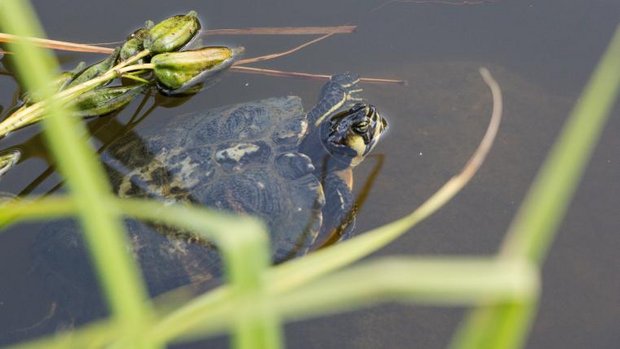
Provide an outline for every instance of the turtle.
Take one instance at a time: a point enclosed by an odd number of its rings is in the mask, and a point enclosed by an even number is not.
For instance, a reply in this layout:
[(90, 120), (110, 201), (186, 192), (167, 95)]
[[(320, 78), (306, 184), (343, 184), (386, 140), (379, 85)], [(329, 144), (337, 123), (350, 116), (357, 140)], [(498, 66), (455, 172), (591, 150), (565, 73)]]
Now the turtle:
[[(381, 138), (388, 124), (374, 106), (365, 102), (359, 95), (358, 75), (350, 73), (333, 75), (321, 89), (317, 104), (305, 114), (300, 97), (294, 96), (275, 97), (211, 109), (205, 112), (181, 115), (170, 120), (166, 126), (143, 130), (140, 135), (130, 133), (115, 140), (101, 156), (114, 190), (120, 197), (149, 198), (170, 202), (199, 204), (213, 209), (255, 216), (264, 220), (269, 230), (274, 263), (280, 263), (306, 253), (319, 241), (336, 231), (345, 239), (351, 237), (354, 224), (351, 170), (365, 158)], [(140, 263), (151, 297), (183, 285), (206, 283), (219, 279), (222, 271), (216, 247), (190, 233), (127, 219), (126, 224), (134, 255)], [(69, 295), (67, 289), (81, 289), (86, 282), (95, 284), (93, 272), (82, 267), (88, 264), (88, 258), (76, 228), (65, 223), (47, 225), (37, 241), (39, 257), (47, 270), (62, 274), (63, 282), (70, 281), (71, 287), (64, 287), (60, 296), (74, 303), (77, 297)], [(81, 307), (94, 302), (82, 301)]]

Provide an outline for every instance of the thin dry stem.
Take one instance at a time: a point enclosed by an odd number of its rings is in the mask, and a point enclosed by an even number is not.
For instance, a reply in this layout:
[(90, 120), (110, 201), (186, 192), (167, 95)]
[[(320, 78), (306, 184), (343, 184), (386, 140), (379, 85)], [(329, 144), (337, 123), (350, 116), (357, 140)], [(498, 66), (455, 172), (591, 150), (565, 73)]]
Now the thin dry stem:
[[(321, 27), (260, 27), (232, 29), (215, 29), (203, 31), (203, 35), (306, 35), (329, 34), (346, 34), (354, 32), (357, 26), (351, 25), (343, 26)], [(70, 42), (39, 38), (26, 38), (35, 44), (46, 48), (66, 51), (87, 52), (109, 54), (113, 52), (112, 48), (97, 46), (99, 45), (74, 43)], [(0, 42), (13, 42), (17, 40), (17, 36), (0, 32)], [(116, 44), (123, 43), (122, 42), (104, 43), (105, 44)], [(0, 51), (0, 53), (8, 53), (5, 51)]]
[(481, 67), (479, 71), (484, 81), (488, 86), (491, 92), (493, 101), (493, 108), (490, 121), (484, 136), (479, 145), (474, 153), (464, 166), (460, 173), (454, 176), (447, 182), (428, 200), (417, 209), (420, 211), (429, 210), (434, 212), (438, 207), (442, 206), (464, 187), (468, 183), (484, 162), (492, 146), (500, 125), (502, 117), (502, 111), (503, 107), (501, 89), (490, 73), (486, 68)]
[(271, 54), (263, 56), (256, 57), (240, 60), (234, 63), (234, 65), (240, 65), (254, 63), (273, 59), (288, 55), (300, 50), (308, 46), (334, 35), (334, 33), (329, 33), (325, 35), (307, 42), (298, 46), (294, 48), (283, 52)]
[[(265, 61), (285, 56), (293, 53), (333, 35), (351, 33), (355, 31), (356, 26), (335, 26), (333, 27), (268, 27), (233, 29), (218, 29), (204, 31), (208, 35), (295, 35), (326, 34), (318, 38), (311, 40), (292, 49), (283, 52), (245, 59), (236, 62), (230, 69), (237, 72), (282, 77), (292, 77), (317, 80), (328, 80), (332, 75), (322, 74), (316, 74), (276, 70), (242, 66), (240, 65)], [(44, 47), (59, 50), (82, 52), (89, 52), (107, 54), (113, 53), (114, 49), (106, 47), (53, 40), (36, 38), (28, 38), (36, 44)], [(368, 83), (393, 84), (407, 84), (406, 80), (375, 78), (361, 78), (360, 81)], [(0, 33), (0, 42), (12, 42), (16, 40), (16, 36), (8, 34)], [(11, 53), (1, 51), (0, 53)]]
[[(231, 71), (254, 74), (258, 74), (279, 77), (293, 77), (312, 80), (320, 80), (325, 81), (330, 79), (332, 75), (326, 74), (316, 74), (291, 71), (286, 71), (244, 66), (231, 66)], [(363, 77), (359, 80), (362, 82), (369, 83), (392, 84), (399, 84), (403, 85), (408, 84), (406, 80), (395, 79), (373, 78)]]
[(204, 31), (204, 35), (309, 35), (332, 34), (347, 34), (352, 33), (356, 30), (357, 26), (353, 25), (343, 25), (345, 26), (322, 27), (257, 27), (233, 29), (213, 29)]
[(428, 4), (444, 5), (459, 6), (467, 6), (489, 4), (496, 3), (500, 0), (456, 0), (452, 1), (446, 0), (390, 0), (376, 7), (368, 12), (371, 13), (379, 10), (391, 4), (398, 3)]
[(490, 73), (488, 69), (481, 67), (479, 70), (484, 81), (488, 86), (492, 94), (493, 102), (493, 107), (491, 119), (485, 135), (476, 152), (468, 162), (465, 167), (461, 175), (469, 180), (474, 174), (484, 161), (492, 146), (500, 125), (503, 107), (501, 89)]
[[(99, 53), (108, 54), (113, 52), (113, 49), (96, 46), (54, 40), (38, 38), (27, 37), (22, 38), (23, 39), (28, 40), (35, 44), (39, 46), (48, 48), (53, 49), (67, 51), (84, 52)], [(20, 39), (18, 36), (4, 33), (0, 33), (0, 42), (14, 42)]]
[[(280, 35), (320, 35), (332, 33), (335, 34), (347, 34), (352, 33), (356, 30), (357, 26), (353, 25), (342, 25), (344, 26), (322, 27), (255, 27), (243, 28), (221, 29), (213, 29), (200, 31), (200, 35)], [(89, 43), (86, 45), (105, 46), (120, 45), (125, 41), (113, 41), (109, 42)]]

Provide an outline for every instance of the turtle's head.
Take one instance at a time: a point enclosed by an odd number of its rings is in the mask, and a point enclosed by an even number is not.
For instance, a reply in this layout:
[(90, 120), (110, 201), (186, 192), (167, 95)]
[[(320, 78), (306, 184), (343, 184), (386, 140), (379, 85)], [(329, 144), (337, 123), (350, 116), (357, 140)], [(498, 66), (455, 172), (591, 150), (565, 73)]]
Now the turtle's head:
[(330, 154), (330, 156), (344, 167), (355, 166), (361, 162), (364, 158), (375, 146), (387, 127), (387, 121), (381, 117), (374, 106), (362, 103), (357, 103), (352, 108), (335, 114), (327, 118), (322, 122), (321, 129), (321, 140), (325, 148)]

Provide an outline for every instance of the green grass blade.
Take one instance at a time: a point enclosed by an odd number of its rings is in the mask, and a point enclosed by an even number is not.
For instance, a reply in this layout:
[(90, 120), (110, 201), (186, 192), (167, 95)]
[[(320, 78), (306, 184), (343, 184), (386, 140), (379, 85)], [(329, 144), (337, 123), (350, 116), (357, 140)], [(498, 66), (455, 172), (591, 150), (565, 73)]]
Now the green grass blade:
[[(220, 289), (199, 300), (193, 301), (171, 314), (156, 325), (149, 335), (158, 342), (171, 340), (199, 326), (202, 335), (223, 332), (245, 316), (265, 321), (266, 329), (249, 330), (246, 338), (251, 343), (270, 343), (271, 348), (281, 344), (277, 320), (263, 308), (269, 307), (288, 318), (297, 318), (317, 315), (317, 311), (326, 312), (342, 311), (373, 302), (392, 300), (445, 305), (470, 304), (484, 298), (488, 301), (527, 298), (537, 291), (537, 275), (530, 267), (518, 263), (469, 258), (463, 259), (449, 259), (399, 258), (368, 263), (316, 280), (295, 291), (283, 286), (288, 283), (269, 278), (281, 286), (267, 288), (264, 294), (267, 299), (238, 296), (231, 287)], [(233, 250), (239, 253), (231, 255), (229, 264), (247, 263), (248, 272), (259, 272), (255, 265), (264, 263), (264, 257), (246, 258), (248, 251), (230, 239), (255, 240), (267, 250), (264, 227), (255, 220), (220, 214), (199, 208), (174, 205), (165, 206), (161, 203), (142, 200), (118, 200), (117, 205), (126, 215), (150, 221), (178, 226), (184, 229), (202, 232), (205, 237), (214, 242), (223, 250)], [(6, 205), (9, 211), (27, 211), (34, 215), (51, 206), (68, 206), (64, 198), (47, 198), (33, 202), (15, 202)], [(259, 237), (249, 239), (241, 237), (251, 231)], [(71, 207), (66, 207), (56, 213), (69, 214)], [(79, 333), (73, 334), (77, 339), (84, 338)], [(247, 280), (248, 285), (259, 281)], [(211, 300), (207, 305), (204, 299)]]
[(525, 334), (528, 332), (535, 315), (536, 307), (537, 303), (535, 299), (521, 299), (523, 300), (506, 303), (502, 303), (492, 306), (481, 306), (470, 312), (454, 337), (450, 348), (459, 349), (485, 349), (489, 348), (516, 349), (522, 348), (526, 338)]
[[(540, 265), (544, 259), (584, 170), (591, 153), (608, 117), (620, 87), (620, 27), (618, 27), (609, 46), (559, 137), (549, 155), (518, 213), (511, 227), (499, 257), (510, 259), (525, 259)], [(452, 342), (452, 348), (518, 348), (524, 341), (535, 312), (535, 302), (522, 302), (472, 310)]]
[(69, 197), (65, 196), (61, 197), (47, 197), (43, 199), (35, 201), (18, 199), (9, 201), (1, 205), (0, 214), (0, 229), (5, 228), (22, 220), (40, 220), (61, 217), (71, 216), (75, 214), (76, 210), (75, 202)]
[(619, 26), (600, 62), (557, 140), (541, 170), (519, 210), (511, 227), (501, 253), (505, 257), (525, 257), (540, 264), (546, 254), (575, 190), (612, 108), (620, 87), (620, 26)]
[[(506, 301), (533, 297), (538, 291), (538, 275), (536, 269), (526, 263), (497, 261), (489, 258), (422, 258), (392, 257), (369, 262), (340, 271), (313, 281), (297, 289), (281, 292), (271, 289), (269, 293), (274, 310), (284, 319), (294, 320), (337, 313), (390, 301), (447, 306), (476, 304), (482, 300), (489, 302)], [(183, 330), (189, 334), (176, 333), (175, 337), (181, 335), (183, 340), (193, 340), (224, 331), (235, 319), (235, 314), (239, 312), (252, 313), (261, 310), (256, 304), (245, 304), (231, 299), (222, 303), (213, 303), (210, 311), (197, 313), (193, 326)], [(157, 336), (174, 333), (175, 320), (179, 320), (176, 314), (172, 314), (169, 318), (156, 326), (152, 335)]]
[[(269, 303), (262, 304), (235, 297), (220, 291), (215, 292), (217, 300), (213, 302), (209, 312), (194, 313), (184, 312), (185, 317), (198, 317), (193, 326), (180, 328), (184, 323), (177, 324), (178, 317), (172, 315), (150, 330), (148, 335), (162, 341), (180, 341), (195, 340), (226, 332), (242, 317), (253, 317), (265, 313), (263, 308), (266, 304), (283, 319), (293, 320), (341, 312), (391, 301), (442, 306), (467, 305), (478, 303), (481, 299), (490, 302), (530, 299), (538, 293), (538, 273), (530, 264), (511, 261), (499, 261), (489, 258), (454, 257), (446, 258), (426, 258), (392, 257), (367, 262), (316, 280), (301, 288), (280, 293), (271, 292), (265, 295)], [(111, 323), (103, 322), (89, 325), (70, 334), (63, 334), (55, 338), (17, 346), (12, 349), (24, 349), (47, 348), (57, 343), (69, 343), (76, 347), (92, 338), (101, 343), (109, 343), (117, 333)], [(256, 348), (258, 343), (270, 343), (261, 339), (251, 342)]]
[[(58, 70), (57, 64), (49, 53), (27, 41), (19, 41), (11, 45), (11, 49), (15, 52), (16, 64), (22, 80), (30, 90), (41, 91), (43, 97), (50, 101), (47, 107), (49, 117), (44, 120), (45, 135), (54, 154), (60, 171), (66, 179), (73, 198), (76, 204), (85, 235), (85, 239), (92, 255), (109, 304), (114, 315), (134, 340), (134, 346), (144, 342), (140, 332), (143, 326), (149, 322), (151, 313), (145, 302), (146, 294), (137, 266), (125, 249), (125, 239), (120, 218), (108, 203), (111, 195), (101, 167), (90, 149), (77, 136), (86, 133), (85, 128), (79, 121), (65, 116), (66, 112), (61, 104), (51, 98), (53, 94), (48, 85)], [(5, 0), (0, 3), (0, 22), (5, 31), (21, 36), (44, 37), (28, 1)]]
[(491, 258), (447, 257), (390, 257), (367, 262), (333, 273), (308, 284), (293, 292), (285, 292), (282, 296), (274, 295), (279, 298), (280, 307), (291, 316), (310, 314), (326, 314), (366, 306), (377, 302), (394, 301), (447, 306), (454, 305), (470, 305), (482, 300), (489, 303), (500, 300), (529, 298), (538, 293), (538, 271), (527, 263), (497, 261)]
[[(201, 234), (210, 241), (214, 241), (221, 251), (228, 280), (234, 297), (254, 305), (259, 303), (263, 311), (259, 314), (253, 314), (240, 317), (234, 330), (233, 340), (234, 346), (241, 349), (250, 348), (281, 348), (283, 341), (279, 322), (263, 298), (266, 287), (264, 274), (270, 263), (270, 253), (266, 227), (256, 219), (212, 212), (208, 210), (186, 205), (176, 205), (164, 206), (160, 203), (151, 201), (125, 199), (116, 201), (118, 205), (126, 215), (150, 221), (175, 225)], [(175, 327), (180, 324), (170, 324)]]
[[(264, 298), (266, 288), (264, 275), (269, 263), (269, 246), (265, 225), (255, 219), (216, 212), (196, 206), (184, 205), (168, 205), (160, 202), (137, 199), (112, 199), (109, 203), (114, 205), (126, 216), (156, 223), (162, 223), (198, 233), (218, 246), (223, 258), (226, 274), (230, 282), (226, 297), (217, 299), (224, 302), (234, 298), (250, 303), (254, 309), (259, 304), (262, 311), (239, 317), (236, 338), (239, 347), (244, 348), (254, 347), (279, 348), (283, 344), (280, 322), (271, 310), (270, 304)], [(73, 202), (63, 197), (53, 197), (32, 201), (24, 200), (7, 203), (0, 212), (0, 223), (14, 223), (22, 219), (41, 219), (69, 215), (77, 209)], [(174, 322), (169, 324), (178, 330), (183, 324)], [(164, 336), (146, 336), (158, 342)], [(219, 293), (211, 292), (215, 296)]]

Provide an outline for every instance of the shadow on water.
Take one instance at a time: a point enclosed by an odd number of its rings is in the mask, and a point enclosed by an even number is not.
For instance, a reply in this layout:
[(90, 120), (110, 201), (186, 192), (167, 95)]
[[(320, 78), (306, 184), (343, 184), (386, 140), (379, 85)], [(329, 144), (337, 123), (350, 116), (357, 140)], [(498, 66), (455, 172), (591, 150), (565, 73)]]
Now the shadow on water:
[[(429, 255), (494, 253), (526, 190), (620, 18), (620, 4), (611, 0), (526, 2), (497, 1), (491, 4), (459, 6), (394, 2), (370, 13), (384, 2), (322, 1), (315, 2), (233, 1), (206, 4), (196, 1), (175, 2), (88, 2), (94, 17), (73, 6), (59, 6), (46, 1), (34, 1), (50, 37), (83, 42), (111, 41), (123, 36), (148, 18), (160, 18), (192, 8), (198, 10), (211, 28), (274, 26), (360, 24), (355, 34), (332, 37), (295, 55), (265, 64), (268, 68), (326, 73), (353, 71), (365, 76), (397, 77), (410, 81), (407, 87), (365, 85), (365, 96), (390, 120), (390, 131), (375, 151), (384, 161), (365, 203), (358, 213), (356, 231), (360, 232), (395, 219), (415, 207), (462, 166), (483, 133), (491, 105), (487, 91), (477, 74), (478, 66), (488, 66), (502, 87), (505, 99), (505, 117), (494, 148), (474, 182), (440, 212), (378, 255), (410, 254)], [(620, 320), (620, 309), (614, 306), (619, 291), (617, 253), (620, 243), (618, 219), (620, 164), (619, 118), (611, 119), (545, 267), (543, 297), (528, 348), (613, 348), (619, 340), (615, 326)], [(287, 345), (294, 348), (338, 347), (345, 348), (407, 347), (444, 348), (460, 318), (461, 310), (388, 305), (287, 325)], [(52, 297), (43, 291), (46, 280), (31, 277), (34, 255), (31, 246), (40, 225), (21, 224), (0, 234), (0, 330), (5, 333), (29, 327), (47, 315)], [(144, 129), (163, 124), (171, 116), (270, 96), (299, 95), (305, 101), (312, 101), (321, 83), (230, 73), (217, 85), (174, 109), (156, 108), (131, 132), (140, 139)], [(29, 159), (0, 181), (0, 191), (43, 195), (59, 182), (57, 174), (50, 170), (48, 178), (42, 178), (32, 187), (27, 186), (49, 166), (36, 126), (16, 133), (3, 141), (2, 149), (23, 144)], [(283, 37), (215, 37), (214, 43), (243, 45), (252, 56), (279, 51), (306, 39)], [(140, 103), (136, 102), (113, 119), (96, 119), (88, 125), (98, 129), (96, 145), (104, 145), (108, 136), (120, 133)], [(9, 108), (17, 85), (9, 77), (0, 76), (0, 105)], [(356, 194), (361, 193), (362, 181), (372, 175), (374, 164), (369, 160), (356, 169)], [(68, 69), (80, 59), (93, 61), (100, 57), (84, 56), (65, 62)], [(224, 347), (224, 340), (216, 340), (211, 347)]]

